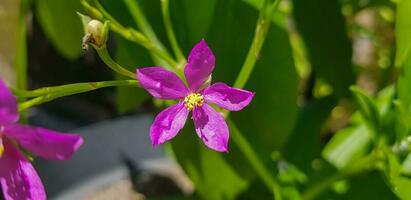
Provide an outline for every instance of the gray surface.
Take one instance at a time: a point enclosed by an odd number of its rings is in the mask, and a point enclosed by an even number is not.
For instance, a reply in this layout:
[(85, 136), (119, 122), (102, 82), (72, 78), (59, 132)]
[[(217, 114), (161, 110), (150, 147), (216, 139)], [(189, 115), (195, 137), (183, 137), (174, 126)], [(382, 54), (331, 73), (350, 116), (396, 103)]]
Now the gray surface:
[(139, 165), (143, 160), (164, 158), (164, 151), (160, 148), (152, 149), (149, 137), (149, 127), (152, 121), (152, 117), (148, 115), (140, 115), (138, 116), (132, 116), (124, 117), (99, 123), (76, 130), (71, 132), (80, 134), (84, 137), (85, 142), (78, 152), (68, 161), (51, 161), (40, 159), (36, 159), (36, 168), (44, 183), (49, 197), (54, 197), (58, 194), (71, 190), (91, 180), (106, 176), (110, 177), (110, 173), (114, 171), (120, 176), (124, 176), (124, 172), (125, 166), (123, 162), (124, 157)]

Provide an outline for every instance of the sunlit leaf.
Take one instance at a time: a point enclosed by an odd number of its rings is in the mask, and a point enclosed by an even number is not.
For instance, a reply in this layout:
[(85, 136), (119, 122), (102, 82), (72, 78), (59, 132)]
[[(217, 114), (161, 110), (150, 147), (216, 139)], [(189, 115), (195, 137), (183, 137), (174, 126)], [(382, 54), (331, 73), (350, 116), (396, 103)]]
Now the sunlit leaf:
[(386, 153), (387, 159), (387, 163), (385, 171), (384, 170), (386, 177), (387, 175), (388, 180), (391, 185), (392, 190), (399, 198), (404, 199), (411, 199), (411, 190), (408, 188), (411, 188), (411, 181), (410, 177), (406, 176), (403, 174), (401, 174), (401, 164), (395, 154), (387, 150), (385, 153)]
[(375, 135), (378, 130), (379, 130), (380, 126), (380, 115), (374, 100), (362, 90), (357, 87), (354, 86), (350, 87), (350, 88), (354, 95), (357, 101), (359, 108), (360, 111), (364, 119), (372, 130), (373, 130)]
[(402, 66), (403, 63), (408, 56), (410, 56), (411, 46), (411, 40), (410, 36), (411, 34), (411, 22), (409, 14), (411, 11), (411, 1), (407, 0), (399, 0), (397, 4), (396, 28), (396, 37), (397, 35), (396, 42), (397, 46), (396, 57), (396, 64), (400, 66)]
[(366, 154), (371, 141), (372, 135), (368, 129), (365, 125), (356, 125), (356, 126), (343, 129), (337, 132), (330, 142), (329, 141), (323, 151), (323, 156), (327, 161), (331, 163), (338, 168), (342, 169), (348, 166), (352, 162)]

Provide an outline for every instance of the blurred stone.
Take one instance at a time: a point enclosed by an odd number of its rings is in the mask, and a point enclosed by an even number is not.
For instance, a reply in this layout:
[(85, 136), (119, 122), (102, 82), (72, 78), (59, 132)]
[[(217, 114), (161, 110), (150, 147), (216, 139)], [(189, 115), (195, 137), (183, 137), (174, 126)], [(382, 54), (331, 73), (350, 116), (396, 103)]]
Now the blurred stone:
[(15, 73), (13, 68), (15, 60), (15, 56), (17, 40), (18, 21), (19, 9), (19, 2), (21, 1), (15, 0), (0, 0), (0, 36), (1, 40), (0, 45), (0, 77), (6, 80), (8, 84), (15, 84)]
[[(69, 132), (82, 134), (85, 143), (71, 159), (67, 161), (50, 161), (42, 159), (36, 159), (36, 168), (45, 186), (50, 199), (63, 200), (81, 199), (88, 198), (97, 191), (110, 190), (109, 188), (118, 186), (111, 186), (121, 180), (133, 180), (135, 188), (143, 193), (152, 195), (157, 194), (188, 194), (193, 192), (193, 186), (191, 182), (183, 172), (178, 164), (166, 157), (162, 148), (152, 148), (149, 135), (149, 128), (152, 121), (152, 115), (136, 115), (132, 116), (127, 116), (101, 122)], [(150, 174), (149, 179), (147, 179), (147, 174)], [(169, 188), (161, 188), (165, 185)]]
[(87, 195), (84, 199), (85, 200), (114, 200), (112, 199), (121, 200), (143, 200), (145, 199), (143, 195), (134, 191), (133, 186), (130, 180), (120, 180), (102, 189), (101, 190), (91, 194)]

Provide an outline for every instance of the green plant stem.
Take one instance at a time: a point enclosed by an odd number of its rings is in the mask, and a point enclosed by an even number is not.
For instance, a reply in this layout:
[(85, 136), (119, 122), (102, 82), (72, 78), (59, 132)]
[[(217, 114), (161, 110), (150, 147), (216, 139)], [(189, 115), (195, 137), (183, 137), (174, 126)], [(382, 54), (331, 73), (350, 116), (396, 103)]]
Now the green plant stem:
[(101, 48), (95, 47), (96, 50), (98, 54), (105, 64), (113, 70), (120, 74), (125, 76), (131, 78), (135, 79), (136, 78), (135, 74), (127, 70), (114, 61), (110, 56), (108, 52), (105, 43)]
[(138, 81), (134, 80), (121, 80), (117, 81), (106, 81), (96, 82), (78, 83), (59, 86), (50, 87), (42, 88), (30, 91), (16, 89), (12, 89), (14, 94), (19, 97), (36, 97), (32, 99), (19, 104), (19, 111), (23, 111), (33, 106), (39, 105), (43, 103), (51, 101), (57, 98), (90, 91), (95, 90), (101, 88), (115, 86), (132, 86), (139, 87)]
[[(245, 61), (240, 72), (240, 73), (235, 82), (234, 87), (239, 88), (243, 88), (247, 82), (254, 68), (257, 58), (264, 43), (267, 33), (269, 29), (273, 12), (277, 6), (280, 0), (276, 0), (272, 3), (269, 2), (269, 0), (265, 0), (261, 9), (259, 18), (257, 22), (254, 38)], [(274, 195), (274, 199), (278, 200), (282, 199), (281, 193), (281, 189), (279, 185), (273, 176), (264, 164), (264, 163), (258, 156), (246, 139), (238, 129), (232, 120), (228, 117), (229, 113), (227, 110), (223, 110), (223, 114), (227, 120), (230, 128), (234, 130), (231, 135), (233, 140), (239, 147), (255, 170), (260, 178), (267, 187), (272, 190)]]
[(277, 7), (280, 1), (281, 0), (276, 0), (270, 4), (267, 0), (263, 2), (263, 6), (261, 9), (259, 18), (256, 26), (254, 38), (251, 46), (247, 55), (246, 59), (236, 80), (233, 87), (243, 88), (247, 82), (254, 68), (262, 47), (264, 43), (271, 23), (271, 19), (273, 12)]
[[(254, 68), (262, 47), (265, 41), (271, 22), (271, 18), (273, 14), (281, 0), (276, 0), (272, 3), (269, 3), (269, 0), (264, 0), (257, 23), (254, 36), (253, 41), (248, 52), (246, 59), (234, 84), (233, 87), (238, 88), (243, 88), (247, 82)], [(225, 117), (228, 117), (230, 112), (226, 110), (221, 111)]]
[[(174, 32), (171, 20), (169, 8), (169, 0), (161, 0), (161, 6), (163, 19), (167, 35), (171, 45), (174, 53), (178, 61), (184, 63), (186, 62), (185, 58), (181, 49), (178, 44), (175, 33)], [(185, 65), (181, 65), (179, 66), (183, 66)]]
[(139, 5), (138, 1), (132, 0), (123, 0), (127, 7), (135, 22), (146, 37), (160, 49), (164, 51), (166, 51), (166, 50), (163, 45), (159, 40), (145, 16)]
[(118, 24), (120, 24), (115, 18), (110, 15), (100, 3), (99, 0), (92, 0), (96, 7), (98, 11), (100, 11), (105, 18), (113, 23)]
[(21, 89), (25, 89), (27, 86), (27, 53), (26, 32), (26, 19), (27, 11), (29, 7), (29, 3), (28, 0), (21, 0), (20, 3), (20, 7), (18, 21), (18, 27), (16, 44), (16, 51), (15, 64), (17, 79), (17, 87)]
[[(166, 52), (162, 50), (159, 46), (154, 43), (142, 33), (132, 28), (127, 28), (119, 23), (99, 4), (97, 0), (94, 1), (98, 8), (91, 5), (86, 0), (82, 0), (81, 2), (83, 6), (93, 18), (103, 21), (110, 20), (109, 26), (111, 30), (122, 36), (122, 37), (126, 39), (142, 46), (166, 62), (171, 66), (177, 66), (178, 63)], [(169, 70), (173, 70), (173, 68), (168, 66), (164, 66)]]
[(328, 177), (314, 185), (305, 190), (302, 194), (301, 197), (302, 200), (310, 200), (315, 199), (321, 194), (325, 191), (329, 189), (335, 182), (342, 180), (361, 174), (371, 171), (375, 169), (375, 164), (380, 158), (378, 153), (377, 152), (379, 151), (375, 151), (363, 158), (354, 163), (352, 166), (334, 175)]
[[(135, 22), (146, 37), (162, 52), (168, 56), (166, 57), (171, 57), (167, 50), (158, 38), (154, 31), (153, 30), (150, 24), (147, 20), (138, 2), (139, 1), (131, 0), (123, 0), (132, 16)], [(162, 65), (166, 64), (154, 54), (152, 54), (153, 59), (157, 64)], [(172, 66), (175, 70), (178, 67), (177, 63), (173, 63)]]
[[(19, 13), (18, 20), (18, 27), (16, 41), (15, 67), (16, 71), (16, 83), (17, 88), (23, 89), (27, 89), (27, 42), (26, 33), (27, 35), (26, 25), (27, 13), (31, 2), (28, 0), (21, 0), (20, 3)], [(19, 119), (20, 123), (27, 123), (27, 112), (22, 112)]]
[(226, 119), (226, 120), (232, 130), (231, 133), (231, 137), (234, 142), (240, 147), (240, 149), (259, 176), (265, 185), (271, 190), (273, 190), (274, 195), (276, 200), (280, 200), (282, 199), (279, 185), (268, 169), (266, 167), (263, 162), (258, 156), (246, 139), (239, 130), (236, 126), (234, 122), (229, 118)]
[(176, 66), (179, 64), (165, 52), (160, 49), (159, 47), (154, 44), (142, 34), (139, 32), (131, 28), (124, 28), (123, 26), (110, 23), (110, 28), (124, 38), (128, 40), (136, 43), (139, 44), (144, 47), (153, 54), (154, 54), (163, 60), (171, 66), (165, 66), (164, 67), (170, 70), (175, 70), (172, 66)]

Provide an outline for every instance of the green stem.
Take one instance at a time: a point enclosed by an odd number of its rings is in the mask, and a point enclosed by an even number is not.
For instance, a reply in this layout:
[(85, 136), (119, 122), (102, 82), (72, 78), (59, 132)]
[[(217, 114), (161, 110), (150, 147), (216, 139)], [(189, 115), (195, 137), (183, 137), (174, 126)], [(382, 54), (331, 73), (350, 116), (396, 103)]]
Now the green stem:
[(161, 4), (163, 19), (167, 35), (171, 45), (174, 53), (177, 58), (178, 61), (182, 62), (186, 62), (186, 61), (181, 49), (178, 44), (175, 33), (174, 32), (171, 20), (169, 9), (169, 0), (161, 0)]
[(379, 160), (379, 155), (376, 150), (374, 152), (367, 156), (361, 159), (356, 162), (350, 167), (332, 176), (328, 177), (314, 185), (315, 186), (310, 187), (303, 192), (301, 196), (303, 200), (310, 200), (315, 199), (325, 191), (329, 189), (335, 182), (349, 178), (356, 175), (365, 173), (371, 171), (375, 169), (375, 162)]
[[(127, 28), (119, 23), (99, 4), (97, 0), (94, 1), (98, 8), (91, 6), (86, 0), (82, 0), (81, 2), (83, 6), (88, 12), (90, 14), (96, 19), (101, 20), (99, 21), (104, 21), (112, 19), (112, 20), (109, 24), (110, 29), (117, 33), (126, 39), (142, 46), (172, 66), (177, 66), (177, 62), (166, 52), (164, 51), (158, 46), (148, 39), (145, 35), (138, 31), (132, 28)], [(164, 66), (170, 70), (174, 69), (172, 67)]]
[(19, 104), (19, 111), (25, 110), (33, 106), (39, 105), (43, 103), (51, 101), (57, 98), (90, 91), (95, 90), (101, 88), (115, 86), (132, 86), (139, 87), (138, 81), (134, 80), (121, 80), (117, 81), (106, 81), (96, 82), (78, 83), (59, 86), (50, 87), (42, 88), (30, 91), (16, 89), (12, 89), (14, 94), (19, 97), (36, 97), (32, 99)]
[[(137, 0), (123, 0), (125, 3), (135, 22), (147, 38), (151, 41), (153, 45), (167, 57), (171, 57), (164, 46), (160, 41), (153, 30), (151, 26), (147, 20)], [(177, 63), (173, 58), (173, 62), (171, 63), (169, 61), (165, 60), (168, 63), (172, 65), (173, 69), (178, 67)], [(157, 63), (162, 65), (161, 61), (154, 53), (153, 58)]]
[[(27, 46), (26, 31), (27, 33), (26, 26), (26, 20), (27, 12), (29, 8), (30, 4), (29, 0), (21, 0), (20, 2), (20, 6), (18, 20), (18, 27), (17, 34), (16, 49), (15, 66), (16, 72), (17, 88), (22, 89), (26, 89), (27, 87)], [(27, 122), (27, 113), (22, 112), (24, 113), (21, 113), (20, 122), (24, 123)]]
[(151, 26), (144, 15), (143, 11), (140, 8), (138, 1), (132, 0), (123, 0), (127, 7), (135, 22), (147, 38), (149, 38), (153, 43), (159, 47), (159, 49), (166, 51), (164, 47), (157, 37), (153, 30)]
[[(265, 41), (271, 22), (271, 18), (273, 14), (281, 0), (276, 0), (270, 4), (269, 1), (271, 0), (264, 0), (263, 5), (261, 8), (254, 35), (253, 41), (248, 52), (246, 59), (236, 80), (233, 87), (238, 88), (243, 88), (247, 82), (255, 66), (258, 56)], [(226, 117), (228, 117), (230, 113), (228, 110), (221, 110), (222, 114)]]
[[(270, 4), (269, 0), (265, 0), (261, 9), (259, 18), (257, 22), (254, 38), (247, 56), (239, 75), (236, 80), (234, 86), (238, 88), (243, 88), (247, 82), (254, 68), (257, 58), (264, 43), (267, 33), (269, 29), (273, 12), (277, 6), (280, 0), (276, 0)], [(231, 135), (233, 140), (239, 147), (255, 170), (260, 178), (267, 187), (271, 190), (273, 190), (274, 197), (276, 200), (280, 200), (282, 199), (280, 186), (271, 173), (269, 169), (267, 169), (263, 162), (254, 151), (252, 147), (247, 140), (238, 129), (232, 120), (228, 118), (229, 112), (227, 111), (222, 112), (226, 118), (231, 129), (233, 130)]]
[(17, 44), (16, 53), (15, 64), (17, 75), (17, 87), (21, 89), (25, 89), (27, 86), (27, 55), (26, 34), (26, 16), (29, 4), (28, 0), (23, 0), (21, 1), (20, 2), (20, 11), (18, 19), (18, 21)]
[(110, 15), (100, 3), (99, 0), (93, 0), (93, 2), (95, 5), (97, 9), (96, 10), (100, 11), (104, 17), (112, 23), (119, 24), (120, 24), (115, 18)]
[(258, 156), (256, 152), (254, 152), (253, 147), (249, 144), (247, 140), (242, 134), (236, 126), (234, 122), (229, 118), (226, 119), (226, 120), (230, 127), (232, 131), (231, 132), (231, 137), (233, 141), (233, 142), (237, 144), (242, 152), (245, 156), (265, 185), (271, 190), (273, 190), (273, 195), (274, 193), (275, 200), (280, 200), (282, 199), (279, 185), (268, 169), (266, 167), (264, 163)]
[(120, 74), (134, 79), (136, 78), (135, 74), (127, 70), (113, 60), (110, 56), (108, 52), (105, 43), (101, 48), (95, 47), (96, 50), (98, 54), (105, 64), (113, 70)]
[(170, 65), (170, 66), (164, 66), (166, 68), (170, 70), (174, 70), (175, 69), (171, 66), (176, 66), (179, 64), (165, 52), (160, 49), (159, 47), (154, 44), (142, 34), (139, 32), (131, 28), (125, 28), (120, 25), (112, 24), (110, 22), (110, 28), (117, 33), (123, 37), (128, 40), (136, 43), (139, 44), (144, 47), (152, 53), (160, 58)]
[(261, 9), (260, 14), (255, 31), (254, 39), (247, 55), (246, 59), (236, 80), (233, 87), (243, 88), (247, 82), (255, 66), (255, 64), (260, 53), (261, 49), (263, 45), (271, 23), (271, 19), (273, 12), (277, 7), (280, 1), (281, 0), (276, 0), (271, 4), (269, 4), (268, 0), (265, 0), (262, 8)]

